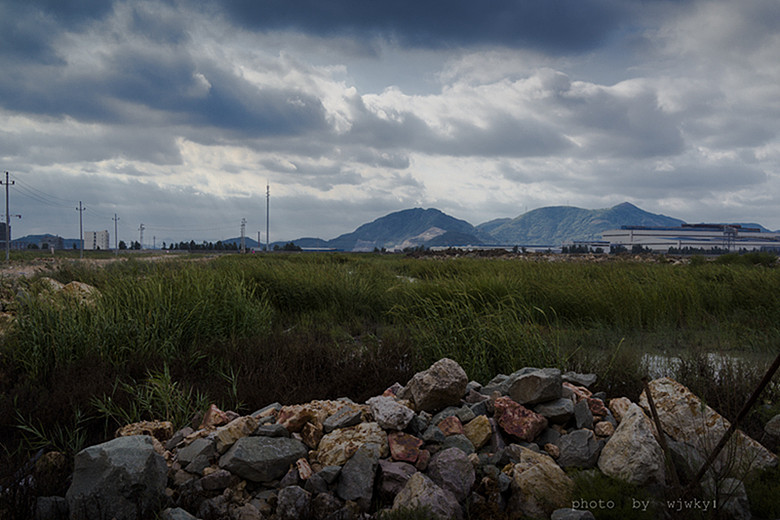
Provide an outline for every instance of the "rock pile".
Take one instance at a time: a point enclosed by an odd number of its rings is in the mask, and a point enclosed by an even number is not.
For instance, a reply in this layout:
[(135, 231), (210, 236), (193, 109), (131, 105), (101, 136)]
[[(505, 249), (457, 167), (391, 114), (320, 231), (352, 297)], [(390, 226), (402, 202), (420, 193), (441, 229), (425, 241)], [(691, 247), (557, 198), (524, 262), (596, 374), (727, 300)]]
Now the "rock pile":
[[(574, 483), (565, 470), (571, 468), (591, 468), (623, 481), (647, 487), (663, 486), (668, 477), (663, 454), (647, 411), (647, 398), (643, 395), (638, 404), (623, 398), (608, 400), (588, 389), (597, 379), (591, 374), (562, 373), (556, 369), (525, 368), (508, 375), (498, 375), (485, 386), (469, 381), (460, 365), (444, 358), (411, 379), (406, 386), (396, 384), (360, 405), (345, 398), (287, 406), (275, 403), (244, 417), (212, 407), (197, 428), (187, 427), (175, 433), (169, 423), (141, 423), (122, 428), (115, 439), (77, 454), (72, 484), (65, 498), (39, 498), (38, 519), (71, 518), (132, 520), (155, 516), (165, 519), (310, 519), (323, 520), (370, 518), (381, 510), (427, 507), (432, 514), (441, 519), (463, 519), (466, 506), (471, 517), (576, 519), (593, 517), (589, 511), (572, 509)], [(667, 439), (681, 468), (697, 470), (705, 453), (702, 449), (729, 424), (681, 385), (667, 378), (654, 381), (649, 386)], [(740, 471), (775, 465), (778, 458), (750, 438), (741, 435), (732, 448)]]

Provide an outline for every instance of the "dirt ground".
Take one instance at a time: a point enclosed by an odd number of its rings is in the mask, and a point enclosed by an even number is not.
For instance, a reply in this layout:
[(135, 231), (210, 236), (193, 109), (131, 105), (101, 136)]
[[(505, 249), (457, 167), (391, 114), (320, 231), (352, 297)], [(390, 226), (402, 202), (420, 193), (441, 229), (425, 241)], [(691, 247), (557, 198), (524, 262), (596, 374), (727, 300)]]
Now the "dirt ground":
[[(101, 266), (109, 264), (113, 262), (126, 260), (127, 256), (120, 256), (115, 258), (87, 259), (59, 258), (45, 257), (22, 261), (14, 260), (10, 262), (0, 262), (0, 279), (14, 279), (22, 277), (28, 278), (38, 274), (48, 273), (54, 271), (62, 264), (77, 262), (95, 266)], [(161, 261), (168, 260), (172, 257), (162, 255), (144, 256), (134, 256), (135, 259), (146, 261)]]

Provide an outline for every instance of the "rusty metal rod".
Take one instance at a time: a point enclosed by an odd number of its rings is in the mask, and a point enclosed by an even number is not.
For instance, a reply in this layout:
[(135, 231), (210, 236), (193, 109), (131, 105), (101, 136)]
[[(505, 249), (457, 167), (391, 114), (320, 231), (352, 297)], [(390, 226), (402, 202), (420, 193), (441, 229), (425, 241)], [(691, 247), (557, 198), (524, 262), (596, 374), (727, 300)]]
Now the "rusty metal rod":
[(757, 400), (760, 394), (769, 383), (780, 366), (780, 352), (761, 381), (758, 385), (749, 399), (744, 405), (736, 418), (713, 450), (701, 469), (688, 486), (687, 491), (692, 490), (699, 482), (725, 446), (737, 428), (741, 420), (746, 416), (750, 409)]
[(670, 474), (674, 488), (678, 489), (680, 485), (679, 479), (670, 453), (666, 441), (660, 420), (650, 390), (647, 377), (643, 377), (642, 381), (644, 385), (645, 393), (656, 428), (658, 440), (663, 452), (667, 470)]

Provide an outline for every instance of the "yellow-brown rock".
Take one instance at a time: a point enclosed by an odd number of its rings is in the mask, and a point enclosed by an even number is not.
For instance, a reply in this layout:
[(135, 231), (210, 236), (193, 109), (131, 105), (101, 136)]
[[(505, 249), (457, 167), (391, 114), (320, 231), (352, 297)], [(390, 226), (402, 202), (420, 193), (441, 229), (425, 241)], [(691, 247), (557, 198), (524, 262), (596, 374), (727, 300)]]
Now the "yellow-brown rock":
[(624, 397), (609, 400), (608, 406), (613, 415), (618, 422), (621, 421), (623, 416), (626, 412), (632, 403), (628, 398)]
[(602, 437), (606, 437), (610, 436), (615, 433), (615, 428), (610, 422), (606, 421), (602, 421), (595, 424), (594, 429), (594, 433), (598, 436)]
[(486, 444), (490, 440), (492, 433), (492, 429), (488, 417), (484, 415), (479, 415), (462, 427), (463, 431), (466, 436), (473, 445), (478, 450)]
[(509, 467), (507, 472), (512, 478), (511, 486), (513, 491), (510, 505), (517, 512), (530, 518), (549, 518), (553, 511), (561, 508), (570, 507), (574, 483), (550, 456), (536, 453), (529, 449), (518, 446), (519, 462)]
[(174, 432), (172, 423), (168, 421), (141, 421), (123, 426), (115, 431), (115, 437), (121, 437), (133, 435), (149, 435), (161, 442), (165, 442), (171, 438)]
[(357, 405), (353, 405), (341, 401), (325, 400), (317, 400), (302, 404), (283, 406), (277, 414), (277, 423), (281, 424), (291, 432), (300, 432), (307, 422), (322, 425), (326, 418), (345, 406), (352, 406), (357, 408)]
[(380, 447), (380, 457), (387, 457), (389, 453), (387, 434), (376, 422), (366, 422), (351, 427), (338, 429), (324, 436), (319, 443), (317, 459), (323, 466), (336, 465), (343, 465), (363, 444), (373, 443)]
[(307, 422), (300, 431), (301, 439), (311, 450), (316, 450), (323, 435), (323, 424), (317, 420), (313, 422)]
[(248, 415), (236, 419), (216, 429), (215, 436), (216, 448), (219, 454), (226, 452), (238, 439), (247, 436), (254, 432), (258, 425), (258, 421), (255, 417)]

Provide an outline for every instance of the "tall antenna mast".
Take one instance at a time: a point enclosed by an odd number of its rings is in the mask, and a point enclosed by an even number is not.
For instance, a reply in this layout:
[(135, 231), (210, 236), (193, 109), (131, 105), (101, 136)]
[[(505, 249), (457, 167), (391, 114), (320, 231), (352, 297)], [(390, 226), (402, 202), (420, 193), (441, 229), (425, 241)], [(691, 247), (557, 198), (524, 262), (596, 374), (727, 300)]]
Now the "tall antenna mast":
[(242, 218), (241, 223), (241, 253), (245, 253), (246, 252), (245, 241), (245, 232), (246, 224), (247, 222), (245, 218)]
[(80, 233), (79, 237), (80, 247), (80, 258), (83, 258), (84, 245), (83, 230), (83, 212), (87, 209), (82, 205), (82, 201), (79, 201), (79, 206), (80, 207), (76, 208), (79, 213)]
[(270, 253), (269, 225), (269, 217), (270, 195), (270, 186), (267, 180), (266, 207), (266, 251)]
[(118, 241), (117, 224), (120, 219), (119, 218), (115, 212), (113, 220), (115, 225), (115, 255), (118, 255)]

